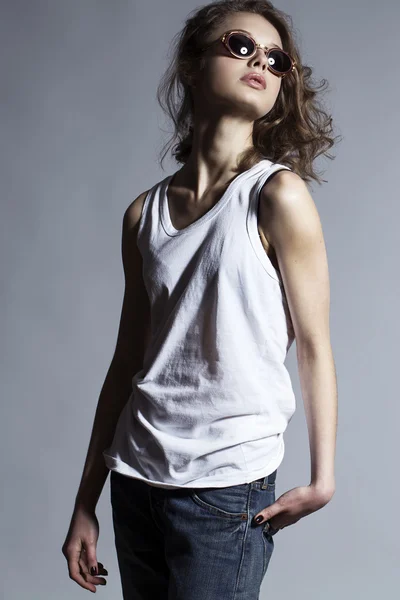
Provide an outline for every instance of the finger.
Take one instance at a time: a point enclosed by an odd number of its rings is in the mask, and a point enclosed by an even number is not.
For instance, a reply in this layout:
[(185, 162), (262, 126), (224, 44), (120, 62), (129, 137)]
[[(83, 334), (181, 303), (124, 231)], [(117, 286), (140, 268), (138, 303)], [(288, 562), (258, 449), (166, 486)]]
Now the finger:
[(91, 591), (96, 593), (96, 588), (93, 584), (86, 581), (82, 575), (79, 563), (81, 551), (79, 550), (73, 550), (68, 552), (67, 553), (67, 562), (69, 574), (70, 578), (83, 588)]
[(270, 519), (268, 522), (269, 526), (268, 531), (271, 535), (275, 535), (278, 531), (280, 531), (286, 527), (287, 527), (296, 523), (299, 519), (295, 519), (297, 520), (291, 520), (291, 522), (286, 522), (283, 524), (276, 523), (272, 523)]
[(101, 573), (103, 575), (108, 575), (108, 571), (107, 570), (103, 564), (103, 563), (98, 562), (99, 569), (99, 573)]
[(270, 520), (275, 516), (282, 512), (282, 506), (278, 502), (274, 502), (274, 503), (264, 509), (255, 515), (252, 522), (256, 525), (260, 525)]
[[(109, 575), (107, 570), (102, 563), (98, 561), (97, 564), (98, 564), (98, 568), (99, 574)], [(85, 547), (82, 547), (81, 552), (81, 558), (84, 558), (86, 551)]]
[(98, 562), (99, 572), (99, 574), (106, 575), (108, 575), (108, 571), (107, 570), (101, 562)]
[(99, 571), (97, 560), (96, 552), (96, 548), (95, 544), (83, 541), (83, 544), (85, 551), (82, 557), (86, 563), (88, 572), (92, 575), (97, 575)]
[[(80, 568), (80, 572), (85, 581), (94, 585), (106, 585), (107, 581), (103, 577), (97, 576), (92, 576), (89, 572), (87, 566), (87, 565), (84, 560), (83, 561), (82, 558), (77, 562), (79, 562)], [(103, 574), (107, 574), (109, 573), (105, 573)]]
[[(93, 580), (94, 583), (96, 581), (95, 576), (91, 576), (89, 572), (87, 564), (83, 558), (81, 557), (79, 561), (78, 560), (82, 573), (82, 574), (86, 579), (86, 575), (88, 575), (88, 581)], [(98, 563), (99, 567), (99, 574), (97, 575), (108, 575), (108, 571), (103, 567), (102, 563)]]
[[(89, 568), (85, 553), (87, 551), (83, 550), (81, 553), (81, 557), (80, 559), (85, 567), (84, 570), (85, 572), (89, 573)], [(98, 568), (98, 575), (108, 575), (108, 571), (107, 570), (101, 562), (97, 562)]]
[(84, 544), (84, 551), (81, 555), (81, 562), (83, 565), (83, 572), (81, 573), (85, 580), (96, 585), (100, 584), (102, 585), (106, 585), (106, 580), (98, 575), (103, 574), (108, 574), (101, 563), (98, 563), (96, 555), (96, 549), (94, 544)]
[(269, 522), (271, 521), (267, 521), (266, 525), (267, 527), (267, 533), (272, 536), (276, 535), (281, 529), (282, 528), (277, 526), (275, 527)]

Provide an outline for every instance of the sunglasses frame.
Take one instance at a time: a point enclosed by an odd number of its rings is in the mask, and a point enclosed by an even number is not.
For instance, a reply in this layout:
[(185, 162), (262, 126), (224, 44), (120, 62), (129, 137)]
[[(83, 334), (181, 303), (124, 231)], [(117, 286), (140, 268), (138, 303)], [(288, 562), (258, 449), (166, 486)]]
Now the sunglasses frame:
[[(263, 49), (266, 53), (268, 59), (269, 55), (272, 50), (277, 50), (285, 54), (289, 59), (291, 63), (291, 66), (289, 70), (282, 73), (275, 70), (268, 63), (268, 70), (278, 77), (282, 78), (292, 72), (296, 66), (296, 62), (290, 55), (290, 54), (278, 47), (268, 47), (262, 44), (256, 42), (254, 38), (248, 33), (242, 30), (229, 30), (216, 40), (212, 41), (201, 49), (200, 52), (203, 52), (216, 43), (222, 42), (225, 47), (233, 57), (240, 59), (249, 59), (255, 56), (258, 48)], [(229, 37), (233, 34), (239, 34), (243, 35), (252, 41), (254, 45), (254, 51), (250, 55), (244, 56), (239, 56), (233, 52), (229, 46)]]

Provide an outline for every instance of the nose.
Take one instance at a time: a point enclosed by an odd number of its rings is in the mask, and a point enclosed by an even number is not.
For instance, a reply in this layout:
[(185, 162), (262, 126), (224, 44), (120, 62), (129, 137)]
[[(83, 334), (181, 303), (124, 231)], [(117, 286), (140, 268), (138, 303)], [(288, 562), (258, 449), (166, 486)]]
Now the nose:
[(262, 48), (258, 47), (255, 54), (252, 58), (251, 60), (251, 64), (261, 64), (263, 69), (265, 70), (267, 68), (268, 64), (268, 60), (266, 50)]

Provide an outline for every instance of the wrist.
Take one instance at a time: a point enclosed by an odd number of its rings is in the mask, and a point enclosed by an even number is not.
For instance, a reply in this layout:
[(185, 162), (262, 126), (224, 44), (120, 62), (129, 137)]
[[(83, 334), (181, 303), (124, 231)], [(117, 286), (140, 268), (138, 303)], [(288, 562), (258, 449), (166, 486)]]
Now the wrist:
[(92, 498), (80, 497), (78, 496), (75, 501), (74, 510), (74, 512), (79, 512), (94, 513), (96, 509), (96, 506), (97, 502)]

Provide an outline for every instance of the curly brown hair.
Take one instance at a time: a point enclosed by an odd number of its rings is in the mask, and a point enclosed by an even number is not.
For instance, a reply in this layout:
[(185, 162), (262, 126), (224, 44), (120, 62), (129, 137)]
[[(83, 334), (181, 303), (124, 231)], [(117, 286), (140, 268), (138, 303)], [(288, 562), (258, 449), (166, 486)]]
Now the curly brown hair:
[(319, 183), (324, 182), (314, 170), (313, 162), (321, 153), (331, 159), (336, 158), (327, 152), (342, 136), (332, 137), (332, 117), (325, 111), (320, 99), (321, 92), (325, 91), (328, 83), (324, 78), (318, 87), (312, 80), (312, 68), (302, 64), (290, 16), (278, 9), (269, 0), (217, 0), (191, 12), (183, 28), (174, 38), (172, 59), (159, 84), (157, 91), (157, 99), (163, 111), (174, 123), (173, 135), (160, 151), (161, 167), (166, 154), (174, 143), (172, 154), (178, 163), (184, 164), (190, 155), (193, 137), (193, 102), (189, 76), (204, 65), (201, 49), (212, 37), (214, 28), (218, 26), (232, 13), (249, 12), (263, 16), (276, 28), (281, 38), (284, 50), (292, 56), (296, 62), (294, 70), (284, 78), (276, 101), (272, 109), (253, 123), (253, 147), (242, 152), (238, 161), (238, 172), (245, 171), (264, 158), (286, 165), (299, 175), (306, 183), (313, 179)]

